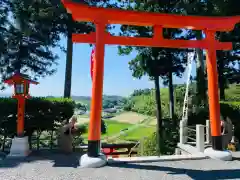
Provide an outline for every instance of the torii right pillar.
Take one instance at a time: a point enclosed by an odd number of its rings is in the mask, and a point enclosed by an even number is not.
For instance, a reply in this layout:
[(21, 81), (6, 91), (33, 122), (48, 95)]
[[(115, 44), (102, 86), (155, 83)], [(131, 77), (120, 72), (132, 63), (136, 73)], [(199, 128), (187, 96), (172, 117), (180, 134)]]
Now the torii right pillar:
[(220, 112), (219, 94), (218, 91), (218, 79), (217, 64), (217, 60), (215, 42), (215, 31), (211, 31), (207, 30), (205, 32), (209, 47), (206, 50), (206, 57), (207, 57), (206, 61), (207, 67), (208, 87), (209, 107), (209, 112), (211, 128), (212, 142), (212, 146), (213, 150), (217, 150), (221, 151), (223, 150), (222, 141), (221, 131)]

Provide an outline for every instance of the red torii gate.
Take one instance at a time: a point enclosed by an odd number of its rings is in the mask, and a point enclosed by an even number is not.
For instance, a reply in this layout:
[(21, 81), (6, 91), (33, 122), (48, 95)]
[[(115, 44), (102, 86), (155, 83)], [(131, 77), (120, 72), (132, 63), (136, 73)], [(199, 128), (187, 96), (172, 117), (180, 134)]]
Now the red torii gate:
[[(89, 34), (73, 34), (73, 42), (84, 43), (96, 43), (96, 60), (94, 66), (93, 83), (92, 92), (91, 111), (89, 127), (88, 146), (88, 156), (93, 157), (98, 157), (100, 153), (101, 118), (103, 82), (104, 64), (104, 52), (105, 44), (115, 44), (131, 46), (145, 46), (154, 47), (177, 48), (195, 48), (206, 49), (207, 53), (207, 63), (208, 85), (209, 104), (212, 140), (212, 146), (214, 150), (222, 150), (222, 143), (220, 123), (220, 111), (218, 89), (218, 78), (216, 58), (216, 50), (232, 50), (232, 43), (228, 42), (220, 42), (215, 39), (215, 33), (218, 31), (230, 31), (234, 29), (235, 24), (239, 22), (240, 18), (239, 16), (231, 17), (211, 17), (189, 16), (143, 12), (127, 11), (116, 9), (109, 9), (92, 7), (82, 4), (72, 2), (69, 0), (62, 0), (62, 1), (68, 12), (72, 14), (73, 19), (77, 21), (84, 21), (96, 23), (96, 31)], [(119, 24), (143, 26), (152, 26), (154, 33), (153, 38), (129, 37), (112, 36), (106, 31), (106, 24)], [(202, 30), (206, 33), (206, 38), (202, 40), (179, 40), (163, 39), (163, 28), (182, 28), (198, 30)]]

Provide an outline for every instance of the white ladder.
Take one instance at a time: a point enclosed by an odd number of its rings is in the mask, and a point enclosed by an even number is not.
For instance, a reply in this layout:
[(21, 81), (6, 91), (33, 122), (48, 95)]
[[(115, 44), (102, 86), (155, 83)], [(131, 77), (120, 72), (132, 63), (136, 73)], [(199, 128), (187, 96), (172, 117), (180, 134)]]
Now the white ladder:
[(189, 88), (191, 77), (192, 68), (193, 60), (194, 59), (196, 54), (194, 50), (193, 52), (189, 52), (188, 54), (187, 61), (187, 70), (188, 72), (187, 77), (186, 88), (184, 100), (183, 109), (182, 120), (187, 121), (188, 117), (188, 100), (189, 92)]

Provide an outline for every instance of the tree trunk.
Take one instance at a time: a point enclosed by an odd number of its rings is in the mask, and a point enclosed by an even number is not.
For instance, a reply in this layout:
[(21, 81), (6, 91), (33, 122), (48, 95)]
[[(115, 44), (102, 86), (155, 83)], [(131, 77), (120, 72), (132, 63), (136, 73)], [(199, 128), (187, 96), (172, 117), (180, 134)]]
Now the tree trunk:
[(160, 91), (159, 80), (159, 76), (155, 76), (154, 78), (155, 84), (155, 95), (157, 108), (156, 112), (157, 118), (157, 125), (156, 129), (157, 135), (157, 147), (158, 153), (160, 156), (162, 145), (162, 120), (161, 103)]
[(173, 84), (172, 69), (172, 61), (173, 60), (169, 59), (170, 64), (169, 71), (169, 111), (170, 117), (173, 121), (174, 117), (174, 113), (175, 115), (174, 110), (174, 91)]
[(37, 130), (37, 151), (39, 151), (40, 147), (40, 137), (41, 135), (40, 130)]
[(53, 143), (54, 145), (53, 141), (55, 141), (53, 139), (54, 129), (51, 130), (50, 143), (50, 148), (52, 151), (53, 148)]
[(72, 62), (73, 50), (72, 33), (72, 24), (73, 22), (72, 17), (69, 13), (69, 18), (72, 20), (68, 20), (71, 22), (68, 24), (68, 28), (67, 43), (67, 47), (66, 60), (65, 77), (64, 92), (64, 96), (65, 98), (69, 98), (71, 97), (71, 93), (72, 75)]
[[(205, 79), (205, 66), (204, 59), (203, 50), (197, 48), (196, 51), (197, 57), (196, 59), (197, 63), (196, 71), (197, 89), (197, 98), (198, 104), (204, 103), (207, 102), (207, 97), (206, 93), (207, 89), (207, 85)], [(201, 40), (202, 38), (202, 32), (200, 31), (201, 32), (196, 32), (196, 36), (197, 40)]]
[(219, 77), (218, 75), (219, 81), (219, 86), (220, 96), (220, 100), (224, 101), (225, 99), (225, 81), (223, 71), (224, 73), (224, 59), (220, 58), (218, 60), (218, 67), (219, 65), (218, 69)]
[(5, 145), (7, 136), (5, 132), (4, 131), (4, 136), (2, 144), (2, 152), (6, 151), (5, 150)]

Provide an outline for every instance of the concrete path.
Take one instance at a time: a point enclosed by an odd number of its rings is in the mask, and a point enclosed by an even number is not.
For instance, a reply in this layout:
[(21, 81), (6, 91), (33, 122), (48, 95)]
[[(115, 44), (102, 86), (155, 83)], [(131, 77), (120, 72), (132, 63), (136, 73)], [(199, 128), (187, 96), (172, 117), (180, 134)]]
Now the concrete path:
[(79, 167), (79, 161), (80, 155), (76, 154), (72, 155), (61, 155), (56, 153), (54, 154), (42, 154), (29, 157), (23, 160), (7, 159), (0, 163), (0, 180), (176, 180), (186, 180), (190, 179), (199, 180), (212, 180), (235, 179), (240, 179), (240, 161), (236, 160), (229, 162), (224, 162), (210, 159), (200, 160), (194, 160), (172, 161), (165, 162), (122, 164), (114, 164), (96, 169), (84, 169)]
[(237, 152), (232, 152), (233, 158), (238, 159), (240, 159), (240, 151), (235, 151)]

